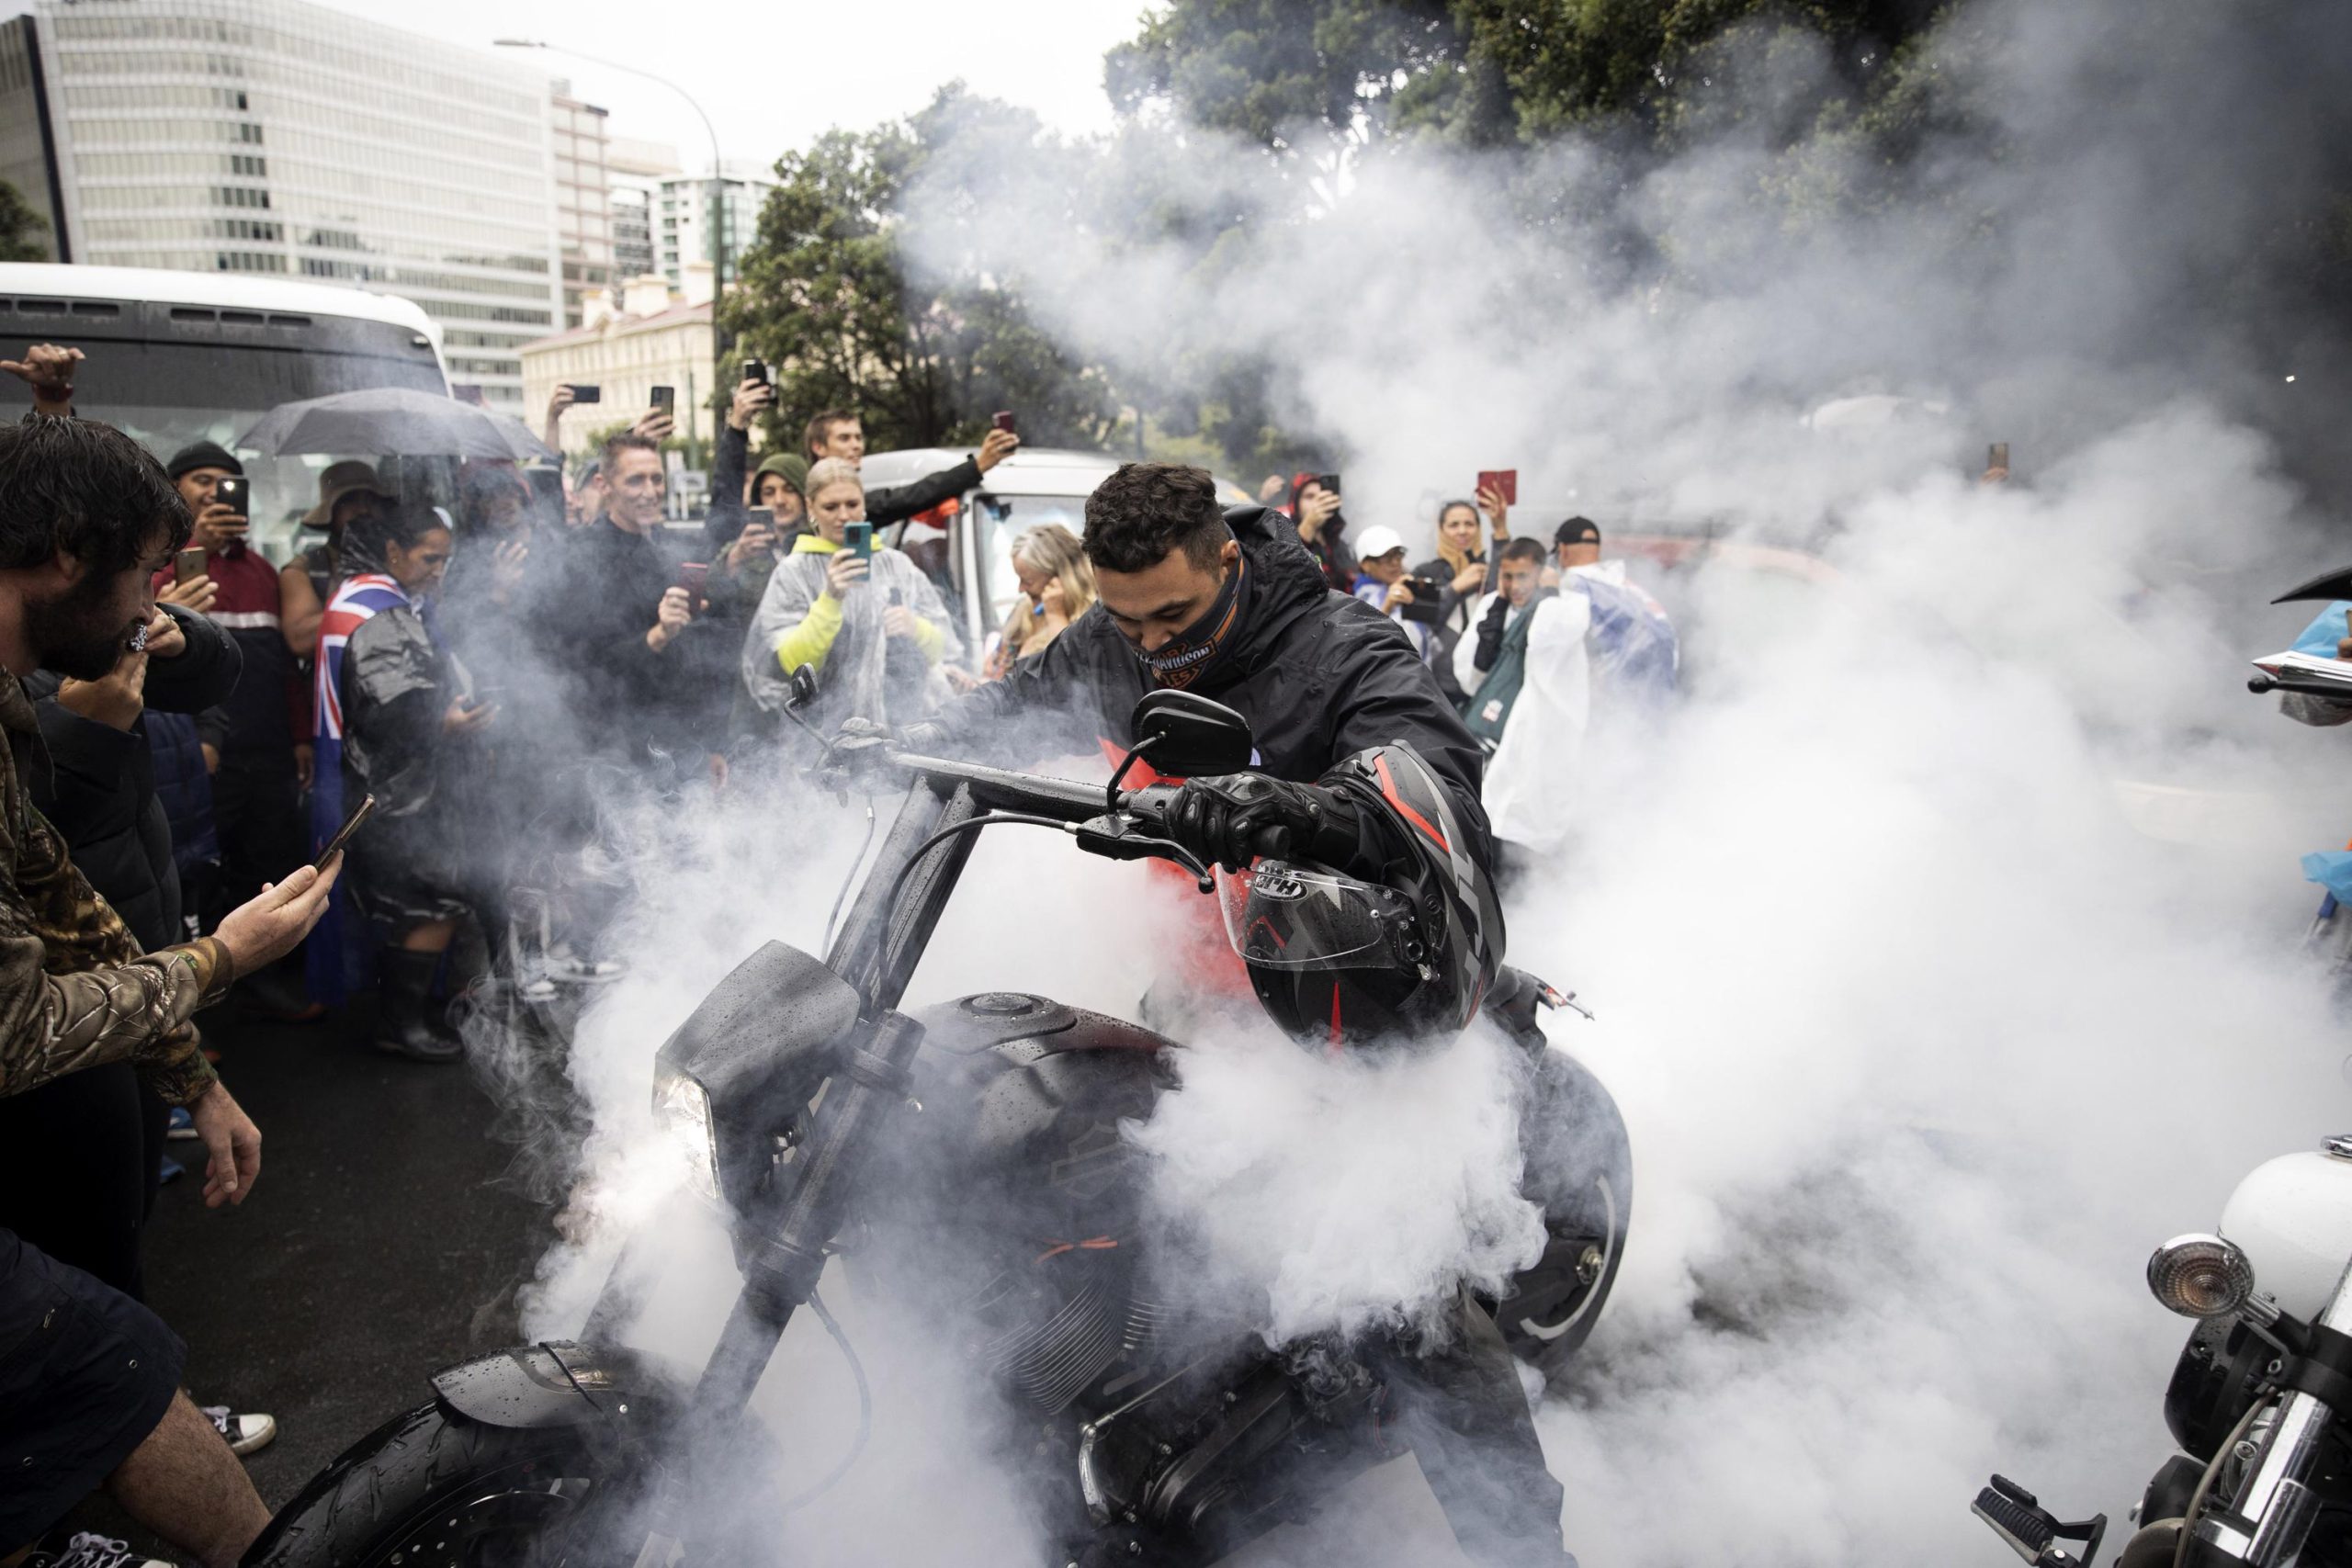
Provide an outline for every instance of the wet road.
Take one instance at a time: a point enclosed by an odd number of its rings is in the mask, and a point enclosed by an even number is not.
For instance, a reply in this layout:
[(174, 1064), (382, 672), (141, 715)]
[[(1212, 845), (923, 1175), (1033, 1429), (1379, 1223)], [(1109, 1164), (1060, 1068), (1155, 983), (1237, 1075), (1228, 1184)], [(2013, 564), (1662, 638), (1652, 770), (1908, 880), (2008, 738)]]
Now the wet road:
[[(204, 1210), (198, 1170), (164, 1187), (149, 1228), (146, 1253), (151, 1303), (188, 1343), (187, 1382), (200, 1402), (270, 1413), (280, 1422), (277, 1442), (247, 1461), (263, 1498), (275, 1509), (340, 1450), (395, 1413), (430, 1397), (424, 1378), (437, 1367), (514, 1338), (514, 1294), (548, 1240), (547, 1218), (508, 1176), (512, 1148), (493, 1134), (494, 1107), (467, 1067), (416, 1065), (372, 1052), (356, 1024), (272, 1025), (207, 1017), (207, 1034), (222, 1050), (221, 1075), (264, 1134), (264, 1168), (252, 1196), (240, 1209)], [(200, 1144), (175, 1143), (174, 1153), (200, 1163)]]

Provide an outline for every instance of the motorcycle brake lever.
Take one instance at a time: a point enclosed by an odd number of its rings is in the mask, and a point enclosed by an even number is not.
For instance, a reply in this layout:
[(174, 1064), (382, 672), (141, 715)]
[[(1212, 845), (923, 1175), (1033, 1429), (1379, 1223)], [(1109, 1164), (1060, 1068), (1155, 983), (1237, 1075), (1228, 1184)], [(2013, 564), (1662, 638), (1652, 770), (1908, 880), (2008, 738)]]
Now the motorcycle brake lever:
[(1215, 891), (1214, 874), (1184, 847), (1170, 840), (1133, 831), (1133, 819), (1124, 812), (1116, 815), (1105, 815), (1070, 825), (1069, 830), (1085, 852), (1114, 860), (1167, 859), (1180, 864), (1193, 874), (1203, 894)]
[(1543, 1006), (1553, 1010), (1566, 1010), (1576, 1011), (1589, 1021), (1596, 1021), (1594, 1012), (1578, 1000), (1577, 993), (1570, 991), (1563, 991), (1549, 983), (1538, 979), (1538, 999)]

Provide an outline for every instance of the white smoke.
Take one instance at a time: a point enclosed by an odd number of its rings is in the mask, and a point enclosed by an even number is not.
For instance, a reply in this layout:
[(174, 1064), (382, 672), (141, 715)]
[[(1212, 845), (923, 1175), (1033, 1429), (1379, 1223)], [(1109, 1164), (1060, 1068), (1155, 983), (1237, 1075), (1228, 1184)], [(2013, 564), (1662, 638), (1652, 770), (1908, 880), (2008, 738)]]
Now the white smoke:
[[(1653, 751), (1579, 800), (1577, 850), (1511, 909), (1511, 959), (1590, 998), (1600, 1021), (1554, 1026), (1617, 1094), (1636, 1153), (1633, 1235), (1609, 1314), (1540, 1417), (1575, 1549), (1603, 1564), (1999, 1560), (1965, 1505), (1996, 1466), (2070, 1512), (2122, 1514), (2167, 1450), (2157, 1404), (2183, 1327), (2146, 1301), (2137, 1270), (2155, 1239), (2211, 1223), (2238, 1173), (2342, 1122), (2341, 1043), (2291, 945), (2311, 901), (2292, 857), (2341, 836), (2338, 737), (2288, 727), (2242, 692), (2243, 659), (2284, 644), (2300, 617), (2252, 608), (2326, 552), (2267, 441), (2237, 412), (2271, 367), (2233, 333), (2227, 251), (2306, 173), (2246, 124), (2264, 62), (2220, 20), (2177, 5), (1978, 0), (1930, 48), (1996, 129), (1991, 143), (1928, 141), (1896, 199), (1846, 214), (1757, 199), (1794, 173), (1871, 177), (1862, 151), (1831, 138), (1779, 157), (1774, 118), (1825, 66), (1786, 36), (1734, 39), (1729, 89), (1668, 162), (1630, 166), (1582, 141), (1510, 157), (1392, 149), (1355, 160), (1298, 221), (1296, 185), (1264, 155), (1201, 135), (1128, 134), (1101, 176), (1250, 216), (1252, 237), (1199, 272), (1178, 248), (1114, 244), (1069, 215), (1108, 189), (980, 155), (934, 171), (936, 204), (909, 228), (926, 265), (1011, 276), (1077, 352), (1148, 367), (1176, 343), (1265, 344), (1288, 366), (1283, 416), (1344, 450), (1351, 517), (1422, 531), (1476, 469), (1518, 464), (1525, 534), (1585, 511), (1615, 537), (1673, 524), (1802, 556), (1726, 553), (1662, 585), (1684, 632), (1691, 697)], [(1272, 1338), (1361, 1324), (1510, 1264), (1528, 1218), (1512, 1201), (1510, 1078), (1489, 1042), (1375, 1074), (1213, 1034), (1137, 1142), (1157, 1162), (1156, 1201), (1236, 1315)], [(683, 1226), (644, 1105), (652, 1050), (718, 975), (770, 935), (812, 949), (863, 823), (795, 800), (674, 823), (630, 927), (638, 970), (582, 1028), (571, 1069), (596, 1121), (569, 1227), (532, 1307), (532, 1332), (572, 1329), (628, 1226)], [(1018, 986), (1130, 1015), (1164, 936), (1137, 872), (1083, 862), (1047, 836), (1000, 829), (985, 840), (916, 997)], [(984, 1488), (941, 1485), (827, 1561), (928, 1562), (1001, 1501)], [(731, 1263), (706, 1232), (662, 1283), (638, 1335), (695, 1354), (732, 1292)], [(815, 1393), (820, 1414), (787, 1420), (801, 1469), (831, 1464), (846, 1418), (830, 1348), (796, 1329), (762, 1403)], [(1816, 429), (1807, 412), (1857, 392), (1911, 395), (1910, 422)], [(2007, 439), (2022, 482), (1978, 489), (1983, 443)], [(2001, 215), (2003, 244), (1970, 243), (1981, 214)], [(1515, 223), (1521, 199), (1550, 202), (1541, 231)]]

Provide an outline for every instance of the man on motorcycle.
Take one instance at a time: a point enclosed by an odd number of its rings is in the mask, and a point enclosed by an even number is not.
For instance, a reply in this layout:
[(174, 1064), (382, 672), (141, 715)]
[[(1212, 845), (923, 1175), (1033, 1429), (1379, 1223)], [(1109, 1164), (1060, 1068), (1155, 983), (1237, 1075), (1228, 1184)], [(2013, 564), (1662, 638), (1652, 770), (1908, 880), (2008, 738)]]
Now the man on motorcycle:
[[(1211, 476), (1197, 468), (1143, 463), (1124, 465), (1088, 498), (1084, 541), (1102, 597), (1040, 656), (899, 736), (909, 750), (988, 750), (1021, 761), (1093, 742), (1071, 733), (1072, 720), (1124, 750), (1134, 704), (1154, 687), (1184, 688), (1229, 705), (1250, 721), (1259, 751), (1253, 772), (1184, 781), (1170, 816), (1171, 835), (1204, 862), (1239, 871), (1261, 853), (1291, 855), (1407, 891), (1428, 915), (1430, 964), (1384, 987), (1325, 977), (1313, 998), (1258, 984), (1268, 1010), (1297, 1034), (1329, 1021), (1330, 1039), (1462, 1024), (1486, 997), (1499, 971), (1504, 930), (1491, 887), (1492, 842), (1479, 800), (1479, 749), (1403, 632), (1374, 606), (1334, 591), (1286, 517), (1262, 505), (1221, 510)], [(1389, 1358), (1404, 1433), (1466, 1551), (1482, 1564), (1560, 1563), (1561, 1488), (1546, 1470), (1514, 1362), (1489, 1313), (1464, 1295), (1459, 1334), (1445, 1349)]]

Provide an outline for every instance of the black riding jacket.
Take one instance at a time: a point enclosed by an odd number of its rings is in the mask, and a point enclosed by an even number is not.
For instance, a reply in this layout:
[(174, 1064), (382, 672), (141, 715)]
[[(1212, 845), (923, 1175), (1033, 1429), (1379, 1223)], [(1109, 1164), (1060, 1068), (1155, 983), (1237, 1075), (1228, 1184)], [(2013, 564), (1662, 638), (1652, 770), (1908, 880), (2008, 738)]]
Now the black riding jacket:
[[(1311, 784), (1345, 758), (1387, 743), (1405, 742), (1421, 755), (1448, 787), (1459, 818), (1472, 827), (1477, 861), (1491, 869), (1491, 840), (1479, 798), (1481, 760), (1477, 746), (1399, 625), (1364, 602), (1332, 590), (1288, 517), (1267, 507), (1231, 508), (1226, 517), (1253, 571), (1252, 595), (1233, 651), (1191, 689), (1238, 711), (1250, 723), (1259, 753), (1258, 770), (1277, 778)], [(1135, 703), (1152, 688), (1149, 671), (1099, 604), (1073, 622), (1042, 654), (944, 709), (939, 718), (959, 750), (984, 750), (1015, 763), (1093, 747), (1098, 739), (1124, 750), (1133, 740), (1128, 720)]]

